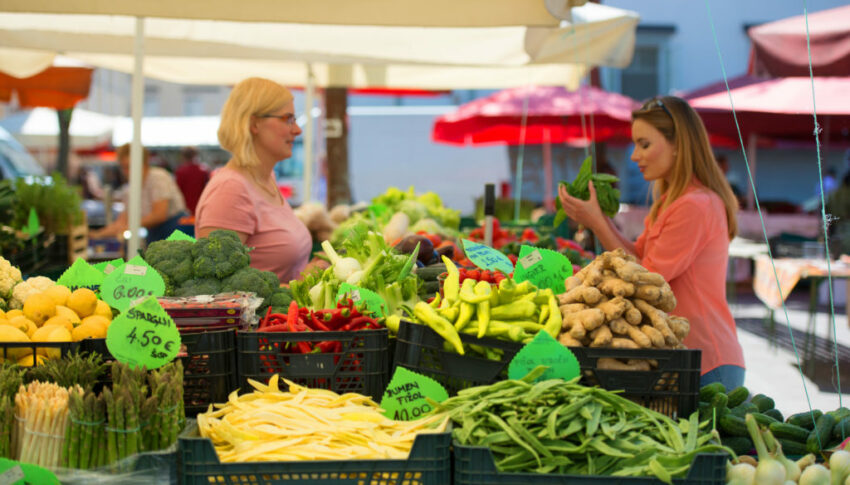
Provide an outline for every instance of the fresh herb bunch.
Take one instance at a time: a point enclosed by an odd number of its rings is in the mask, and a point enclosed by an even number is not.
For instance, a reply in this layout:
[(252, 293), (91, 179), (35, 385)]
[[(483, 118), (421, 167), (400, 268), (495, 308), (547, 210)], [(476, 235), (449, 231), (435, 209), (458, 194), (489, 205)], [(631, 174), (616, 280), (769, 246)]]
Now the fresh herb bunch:
[(77, 385), (88, 392), (92, 389), (101, 375), (106, 370), (106, 366), (103, 362), (102, 356), (98, 353), (82, 354), (78, 352), (68, 353), (63, 359), (51, 359), (37, 366), (28, 369), (25, 378), (26, 383), (35, 381), (52, 382), (60, 386), (70, 388)]
[[(613, 217), (618, 212), (619, 208), (620, 191), (611, 185), (619, 181), (618, 177), (609, 174), (599, 173), (592, 173), (591, 158), (588, 156), (584, 161), (575, 179), (571, 184), (563, 180), (559, 184), (567, 188), (567, 192), (572, 196), (587, 201), (590, 197), (588, 186), (588, 181), (593, 181), (594, 186), (599, 204), (602, 211), (609, 217)], [(554, 220), (554, 227), (558, 227), (567, 217), (561, 206), (558, 211)]]
[(67, 234), (71, 226), (81, 223), (82, 217), (81, 205), (82, 201), (79, 186), (69, 185), (65, 177), (58, 172), (54, 172), (50, 177), (37, 177), (32, 183), (28, 183), (24, 178), (17, 178), (15, 190), (17, 201), (14, 210), (13, 227), (20, 228), (26, 225), (31, 207), (35, 209), (41, 225), (50, 233)]

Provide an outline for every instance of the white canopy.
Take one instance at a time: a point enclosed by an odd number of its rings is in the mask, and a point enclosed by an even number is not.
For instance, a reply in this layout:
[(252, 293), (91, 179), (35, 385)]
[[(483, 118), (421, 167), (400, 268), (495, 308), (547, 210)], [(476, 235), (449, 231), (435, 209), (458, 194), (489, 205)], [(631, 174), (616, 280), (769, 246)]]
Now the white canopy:
[[(10, 133), (22, 144), (31, 148), (56, 148), (58, 144), (59, 125), (56, 110), (48, 108), (37, 108), (15, 113), (0, 120), (0, 126)], [(93, 148), (109, 142), (112, 136), (115, 118), (105, 115), (78, 108), (74, 110), (69, 129), (72, 145), (77, 149)]]

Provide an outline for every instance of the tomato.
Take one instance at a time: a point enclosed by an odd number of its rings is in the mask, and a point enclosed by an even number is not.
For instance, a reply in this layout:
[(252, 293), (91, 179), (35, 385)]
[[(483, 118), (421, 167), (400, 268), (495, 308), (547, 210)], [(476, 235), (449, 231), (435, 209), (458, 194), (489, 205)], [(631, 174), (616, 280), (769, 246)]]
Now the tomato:
[(481, 276), (480, 270), (477, 269), (467, 270), (467, 278), (473, 279), (476, 280), (480, 280), (480, 276)]

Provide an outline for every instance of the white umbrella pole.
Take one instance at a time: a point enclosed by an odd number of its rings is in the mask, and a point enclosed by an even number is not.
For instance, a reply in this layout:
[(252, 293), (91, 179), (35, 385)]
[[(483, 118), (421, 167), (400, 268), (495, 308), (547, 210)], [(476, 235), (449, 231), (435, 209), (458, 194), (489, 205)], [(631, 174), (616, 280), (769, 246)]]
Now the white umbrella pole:
[(747, 148), (747, 156), (750, 168), (750, 171), (753, 182), (752, 184), (748, 185), (748, 189), (746, 201), (746, 208), (751, 211), (755, 206), (755, 194), (752, 186), (756, 184), (756, 162), (757, 140), (757, 135), (753, 133), (748, 135)]
[(304, 150), (303, 167), (304, 183), (302, 203), (310, 202), (312, 198), (313, 156), (314, 125), (312, 113), (313, 109), (315, 92), (315, 82), (311, 64), (307, 62), (307, 80), (305, 94), (305, 108), (306, 120), (304, 128), (303, 144)]
[(131, 113), (133, 121), (133, 135), (130, 153), (130, 172), (129, 179), (130, 187), (127, 206), (128, 216), (128, 224), (130, 235), (127, 245), (127, 256), (128, 260), (136, 255), (140, 246), (139, 231), (141, 216), (142, 161), (141, 128), (141, 121), (143, 112), (144, 94), (144, 74), (143, 70), (144, 50), (144, 17), (136, 17), (134, 52), (135, 58), (131, 92)]

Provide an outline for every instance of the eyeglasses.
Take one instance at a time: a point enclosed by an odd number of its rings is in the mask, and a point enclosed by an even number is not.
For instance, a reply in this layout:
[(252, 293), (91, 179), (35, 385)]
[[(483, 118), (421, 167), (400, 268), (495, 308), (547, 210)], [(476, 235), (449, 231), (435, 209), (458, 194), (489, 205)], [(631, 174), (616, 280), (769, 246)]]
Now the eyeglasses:
[(643, 111), (649, 110), (653, 108), (658, 107), (662, 108), (667, 115), (673, 120), (674, 119), (671, 113), (661, 100), (657, 97), (646, 102), (642, 108)]
[(295, 115), (291, 113), (287, 113), (282, 115), (259, 115), (260, 118), (275, 118), (280, 120), (289, 126), (293, 126), (298, 122)]

